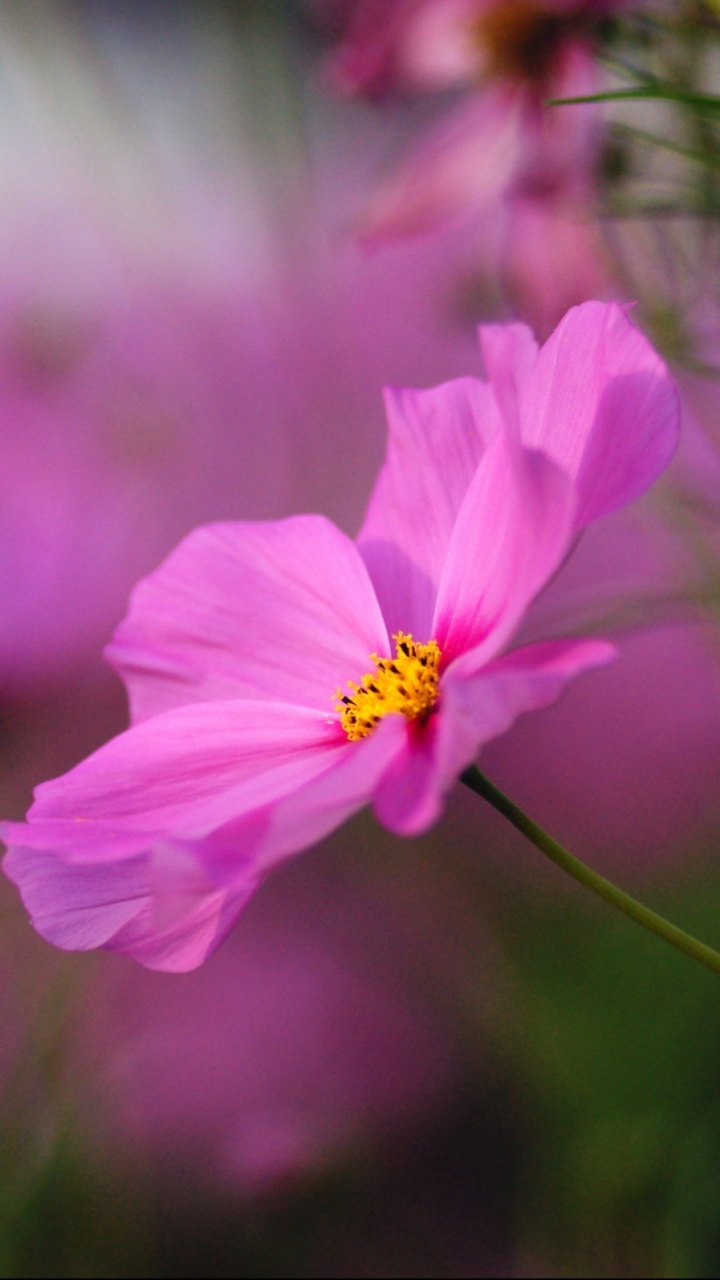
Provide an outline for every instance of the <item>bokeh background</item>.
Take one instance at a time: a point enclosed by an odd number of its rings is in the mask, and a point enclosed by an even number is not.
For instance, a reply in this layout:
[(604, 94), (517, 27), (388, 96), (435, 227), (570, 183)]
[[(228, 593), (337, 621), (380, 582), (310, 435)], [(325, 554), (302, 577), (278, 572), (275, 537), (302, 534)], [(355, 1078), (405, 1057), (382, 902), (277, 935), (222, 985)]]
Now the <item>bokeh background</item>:
[[(22, 818), (36, 783), (64, 771), (127, 724), (124, 690), (101, 657), (133, 586), (198, 522), (321, 511), (355, 534), (384, 450), (383, 383), (423, 386), (480, 369), (476, 323), (522, 317), (544, 338), (568, 306), (591, 296), (635, 302), (634, 318), (671, 362), (683, 392), (684, 443), (664, 482), (641, 503), (593, 528), (537, 606), (529, 627), (609, 633), (621, 644), (617, 664), (581, 677), (556, 706), (526, 718), (483, 753), (483, 769), (575, 853), (713, 945), (720, 945), (720, 120), (720, 15), (713, 3), (523, 0), (0, 0), (0, 810)], [(7, 1276), (715, 1277), (720, 1267), (720, 992), (717, 979), (584, 895), (472, 794), (457, 788), (442, 822), (423, 839), (399, 841), (364, 814), (267, 880), (218, 954), (192, 975), (153, 974), (115, 955), (61, 955), (35, 936), (10, 884), (0, 883), (0, 1275)], [(647, 96), (557, 108), (546, 100), (640, 88)]]

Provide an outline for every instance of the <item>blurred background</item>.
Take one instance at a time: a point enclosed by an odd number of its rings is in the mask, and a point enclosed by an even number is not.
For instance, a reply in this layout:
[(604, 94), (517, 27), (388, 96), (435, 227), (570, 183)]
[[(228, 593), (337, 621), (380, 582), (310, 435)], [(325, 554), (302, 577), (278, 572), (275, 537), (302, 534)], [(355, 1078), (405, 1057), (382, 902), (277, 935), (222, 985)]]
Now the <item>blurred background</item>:
[[(611, 634), (621, 645), (617, 663), (581, 677), (554, 708), (528, 716), (483, 753), (483, 769), (576, 854), (714, 946), (720, 945), (720, 28), (720, 6), (707, 0), (0, 0), (0, 812), (21, 819), (36, 783), (66, 770), (128, 723), (124, 690), (101, 656), (134, 585), (198, 522), (321, 511), (354, 535), (384, 452), (383, 383), (423, 386), (480, 369), (476, 323), (522, 317), (544, 339), (568, 306), (593, 296), (635, 303), (633, 315), (670, 362), (683, 392), (684, 443), (664, 482), (641, 503), (589, 530), (566, 569), (537, 603), (528, 627)], [(457, 790), (440, 825), (420, 840), (399, 841), (364, 814), (267, 880), (218, 954), (192, 975), (156, 974), (111, 954), (61, 955), (35, 936), (10, 884), (0, 883), (0, 1267), (1, 1276), (716, 1277), (720, 1268), (720, 998), (717, 979), (583, 894), (470, 793)], [(605, 101), (550, 107), (548, 101), (602, 95)]]

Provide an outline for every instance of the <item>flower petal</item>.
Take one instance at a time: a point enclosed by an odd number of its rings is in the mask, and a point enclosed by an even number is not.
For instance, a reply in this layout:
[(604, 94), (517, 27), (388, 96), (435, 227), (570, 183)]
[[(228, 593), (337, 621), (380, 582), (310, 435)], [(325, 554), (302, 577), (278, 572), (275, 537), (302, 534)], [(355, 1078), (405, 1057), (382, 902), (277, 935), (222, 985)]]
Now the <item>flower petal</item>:
[(363, 675), (370, 652), (389, 653), (386, 629), (365, 567), (355, 545), (328, 520), (318, 516), (300, 516), (276, 522), (218, 524), (195, 530), (133, 594), (129, 613), (105, 653), (128, 684), (133, 720), (141, 720), (184, 702), (245, 698), (294, 703), (329, 713), (335, 688)]
[(430, 231), (459, 215), (472, 213), (487, 206), (503, 192), (518, 162), (520, 150), (519, 142), (523, 95), (507, 83), (491, 87), (481, 95), (471, 95), (436, 126), (430, 129), (398, 172), (390, 176), (380, 188), (358, 224), (358, 233), (366, 243), (377, 244), (399, 237)]
[(521, 425), (520, 410), (520, 400), (538, 357), (538, 345), (529, 327), (519, 322), (505, 325), (483, 325), (479, 327), (479, 339), (486, 369), (492, 389), (506, 424), (520, 436)]
[(463, 678), (459, 669), (464, 659), (452, 666), (443, 679), (441, 708), (421, 733), (408, 731), (403, 751), (398, 753), (376, 787), (373, 804), (379, 820), (399, 835), (415, 835), (425, 830), (440, 816), (444, 798), (464, 769), (475, 759), (482, 745), (506, 731), (520, 714), (548, 705), (558, 697), (565, 684), (585, 669), (606, 663), (616, 656), (614, 646), (603, 641), (562, 640), (525, 647), (489, 664), (473, 678)]
[(471, 649), (480, 648), (479, 661), (493, 657), (512, 634), (528, 604), (559, 564), (568, 546), (573, 514), (573, 488), (561, 471), (542, 454), (522, 448), (509, 430), (496, 431), (468, 491), (453, 532), (438, 595), (433, 633), (441, 648), (445, 665)]
[[(198, 863), (179, 847), (166, 883), (160, 878), (151, 852), (121, 862), (101, 865), (69, 865), (52, 850), (29, 847), (12, 845), (2, 864), (6, 875), (19, 889), (35, 930), (47, 941), (65, 950), (88, 950), (101, 947), (132, 956), (150, 968), (178, 972), (195, 968), (219, 945), (257, 884), (249, 879), (243, 887), (228, 892), (211, 883)], [(171, 845), (165, 848), (166, 865), (174, 857)]]
[[(48, 941), (66, 950), (89, 950), (101, 946), (140, 910), (150, 891), (146, 856), (134, 857), (117, 863), (95, 867), (75, 866), (66, 863), (52, 850), (34, 848), (12, 841), (2, 864), (4, 873), (19, 889), (33, 926)], [(20, 842), (23, 830), (18, 823), (16, 829)]]
[(502, 266), (503, 291), (513, 309), (527, 317), (535, 332), (544, 338), (549, 336), (569, 308), (587, 298), (610, 297), (615, 290), (611, 257), (601, 224), (591, 215), (594, 187), (576, 193), (569, 181), (551, 196), (544, 192), (516, 190), (506, 201), (507, 216), (503, 231)]
[(48, 836), (47, 823), (5, 825), (4, 837), (11, 844), (2, 869), (19, 889), (35, 928), (45, 939), (66, 950), (86, 950), (101, 946), (130, 956), (154, 970), (185, 971), (201, 964), (220, 943), (272, 864), (316, 842), (367, 802), (377, 781), (402, 744), (405, 721), (390, 715), (367, 740), (347, 745), (347, 751), (314, 780), (291, 795), (242, 815), (198, 842), (166, 838), (135, 856), (107, 863), (67, 862), (67, 850), (27, 842)]
[(454, 715), (469, 720), (474, 727), (480, 745), (505, 732), (520, 714), (548, 705), (558, 697), (565, 684), (586, 669), (606, 664), (615, 658), (617, 651), (614, 645), (602, 640), (562, 639), (525, 646), (489, 663), (474, 674), (470, 668), (472, 654), (465, 655), (448, 670), (443, 686), (443, 698), (451, 703)]
[[(163, 928), (158, 927), (155, 917), (155, 902), (151, 899), (145, 904), (142, 910), (105, 944), (106, 949), (132, 958), (150, 969), (171, 972), (187, 972), (200, 966), (223, 941), (257, 887), (256, 883), (252, 882), (233, 892), (214, 889), (195, 899), (190, 910)], [(87, 868), (94, 873), (98, 868)]]
[(391, 635), (403, 629), (422, 642), (429, 640), (435, 597), (455, 521), (485, 448), (500, 421), (498, 411), (490, 386), (467, 376), (425, 391), (385, 388), (389, 436), (386, 461), (377, 480), (357, 543), (367, 566)]
[(679, 435), (679, 399), (665, 365), (644, 337), (628, 320), (625, 310), (614, 303), (587, 302), (570, 310), (541, 350), (522, 397), (522, 435), (525, 445), (545, 451), (574, 481), (577, 493), (576, 529), (636, 498), (652, 484), (672, 457)]
[(396, 834), (411, 836), (427, 830), (441, 815), (445, 794), (451, 789), (460, 773), (474, 758), (477, 748), (473, 730), (462, 720), (456, 721), (444, 707), (421, 729), (408, 724), (402, 751), (398, 752), (378, 783), (373, 798), (374, 811), (381, 822)]
[(471, 82), (476, 78), (479, 54), (468, 28), (476, 16), (477, 0), (435, 0), (430, 4), (418, 4), (416, 0), (360, 0), (349, 7), (347, 28), (339, 45), (333, 52), (327, 68), (331, 84), (337, 91), (347, 94), (362, 92), (370, 96), (382, 94), (390, 88), (435, 89)]
[(252, 812), (212, 833), (195, 847), (195, 852), (216, 884), (226, 887), (242, 883), (250, 868), (255, 877), (263, 875), (280, 860), (316, 843), (368, 803), (379, 779), (404, 746), (406, 721), (399, 715), (388, 715), (368, 738), (347, 745), (347, 750), (334, 759), (327, 770), (291, 794)]
[(231, 820), (293, 792), (340, 760), (350, 746), (337, 720), (303, 708), (239, 700), (182, 706), (146, 721), (112, 740), (66, 775), (38, 787), (27, 825), (5, 824), (0, 833), (7, 842), (57, 849), (69, 861), (113, 861), (145, 850), (159, 839), (181, 832), (184, 839), (199, 839)]
[(407, 724), (402, 748), (378, 782), (373, 798), (373, 809), (379, 821), (396, 834), (413, 835), (424, 831), (439, 817), (443, 800), (432, 783), (436, 767), (437, 739), (441, 716), (438, 712), (420, 730)]

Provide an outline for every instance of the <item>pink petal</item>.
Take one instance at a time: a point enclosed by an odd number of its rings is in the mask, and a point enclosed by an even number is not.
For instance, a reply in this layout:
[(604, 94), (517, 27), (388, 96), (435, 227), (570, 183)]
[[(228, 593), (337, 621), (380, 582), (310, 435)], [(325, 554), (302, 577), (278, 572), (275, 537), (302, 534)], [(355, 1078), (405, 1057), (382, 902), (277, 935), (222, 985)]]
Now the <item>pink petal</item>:
[[(67, 865), (54, 851), (29, 847), (12, 842), (2, 864), (4, 873), (19, 889), (33, 926), (48, 941), (66, 950), (89, 950), (101, 946), (138, 912), (150, 893), (146, 856), (135, 857), (119, 863), (94, 867)], [(17, 824), (18, 839), (22, 839), (22, 828)]]
[(511, 178), (519, 153), (519, 128), (522, 111), (522, 96), (508, 84), (499, 84), (480, 94), (472, 94), (435, 128), (429, 129), (427, 135), (397, 173), (387, 179), (358, 223), (358, 232), (366, 243), (378, 244), (399, 237), (430, 231), (461, 214), (483, 208), (499, 196)]
[(221, 943), (258, 886), (258, 878), (249, 873), (230, 890), (219, 888), (210, 881), (196, 857), (193, 847), (169, 842), (152, 851), (149, 860), (150, 895), (139, 911), (105, 943), (106, 949), (130, 956), (150, 969), (174, 972), (185, 972), (201, 965)]
[(473, 654), (466, 654), (450, 667), (443, 683), (443, 697), (451, 703), (453, 714), (471, 721), (480, 745), (505, 732), (520, 714), (548, 705), (558, 697), (566, 683), (586, 669), (605, 664), (614, 659), (618, 651), (613, 644), (600, 640), (563, 639), (525, 646), (499, 658), (473, 673), (471, 665)]
[(427, 829), (439, 816), (442, 801), (432, 783), (434, 773), (440, 715), (438, 714), (419, 730), (411, 725), (406, 726), (402, 748), (378, 783), (373, 798), (374, 813), (381, 823), (397, 834), (412, 835)]
[(568, 546), (573, 514), (573, 487), (554, 464), (541, 454), (522, 448), (507, 429), (496, 432), (472, 482), (455, 525), (438, 594), (433, 632), (442, 650), (445, 665), (470, 649), (480, 648), (479, 661), (489, 661), (508, 640), (531, 600), (558, 566)]
[(390, 5), (384, 0), (360, 0), (350, 11), (349, 30), (329, 61), (328, 78), (337, 91), (349, 94), (365, 91), (369, 94), (383, 93), (392, 83), (396, 73), (397, 43), (401, 44), (408, 17), (416, 7), (416, 0), (396, 0)]
[(370, 652), (389, 653), (387, 634), (367, 572), (354, 544), (327, 520), (318, 516), (298, 516), (284, 521), (211, 525), (191, 533), (152, 576), (140, 583), (133, 594), (129, 613), (106, 652), (129, 686), (133, 719), (138, 721), (184, 702), (244, 698), (294, 703), (329, 712), (335, 688), (364, 674)]
[(521, 713), (548, 705), (558, 697), (565, 684), (585, 669), (606, 663), (615, 656), (614, 646), (602, 641), (561, 640), (525, 647), (489, 664), (473, 678), (466, 678), (460, 673), (464, 658), (450, 667), (442, 681), (442, 700), (439, 711), (421, 732), (408, 731), (403, 752), (399, 752), (380, 781), (374, 795), (374, 807), (379, 820), (399, 835), (416, 835), (429, 827), (441, 814), (444, 798), (464, 769), (475, 759), (481, 746), (506, 731)]
[(200, 867), (182, 849), (177, 850), (178, 865), (167, 887), (159, 880), (152, 855), (147, 853), (122, 862), (102, 865), (69, 865), (53, 851), (13, 845), (3, 862), (3, 870), (18, 888), (36, 931), (49, 942), (65, 950), (87, 950), (102, 947), (129, 955), (151, 968), (179, 972), (197, 967), (221, 941), (256, 886), (249, 879), (242, 890), (226, 891), (210, 883)]
[(390, 434), (386, 460), (372, 494), (366, 517), (357, 542), (368, 569), (391, 635), (402, 629), (422, 641), (429, 640), (436, 594), (455, 521), (486, 446), (500, 420), (490, 386), (468, 376), (422, 392), (389, 388), (384, 392)]
[(161, 838), (180, 832), (185, 839), (199, 839), (227, 822), (293, 792), (340, 760), (350, 747), (336, 717), (278, 703), (237, 701), (187, 705), (150, 719), (120, 735), (62, 777), (39, 786), (25, 827), (7, 823), (0, 831), (6, 842), (56, 849), (69, 861), (113, 861), (142, 851)]
[(528, 326), (521, 323), (500, 325), (484, 325), (479, 327), (479, 337), (487, 374), (505, 423), (519, 436), (521, 429), (520, 401), (538, 357), (538, 345)]
[(570, 310), (541, 350), (522, 399), (522, 434), (525, 445), (544, 450), (574, 481), (577, 493), (576, 529), (639, 497), (663, 471), (677, 446), (679, 423), (679, 399), (665, 365), (644, 337), (629, 321), (624, 310), (615, 303), (588, 302)]
[(426, 92), (471, 85), (477, 82), (480, 71), (485, 69), (483, 51), (473, 29), (483, 6), (482, 0), (433, 0), (428, 4), (415, 5), (407, 17), (397, 51), (397, 75), (401, 84)]
[(348, 743), (346, 751), (335, 759), (327, 770), (293, 793), (213, 832), (195, 847), (195, 853), (207, 869), (214, 882), (223, 886), (234, 886), (246, 879), (249, 867), (255, 877), (264, 874), (280, 860), (319, 841), (368, 803), (378, 781), (396, 756), (403, 751), (407, 722), (400, 716), (388, 715), (368, 738), (356, 743)]
[(547, 336), (569, 308), (587, 298), (609, 297), (616, 291), (610, 255), (600, 225), (591, 215), (594, 190), (586, 192), (560, 192), (553, 196), (517, 193), (507, 204), (507, 216), (503, 236), (502, 267), (503, 290), (514, 309), (529, 318), (536, 332)]
[(461, 772), (474, 758), (477, 748), (474, 733), (463, 720), (448, 715), (444, 707), (422, 728), (408, 724), (402, 751), (397, 754), (377, 785), (373, 798), (374, 811), (381, 822), (396, 834), (408, 836), (416, 835), (429, 828), (441, 815), (445, 795), (452, 788)]
[(289, 796), (245, 814), (199, 841), (165, 839), (135, 856), (118, 861), (91, 864), (66, 861), (67, 847), (37, 846), (38, 839), (51, 838), (53, 823), (6, 824), (4, 835), (11, 847), (2, 865), (7, 875), (18, 887), (35, 928), (45, 939), (66, 950), (86, 950), (101, 946), (128, 955), (154, 970), (185, 971), (202, 963), (221, 941), (269, 868), (284, 857), (316, 842), (366, 803), (379, 778), (401, 746), (406, 722), (392, 715), (365, 741), (349, 744), (340, 759), (331, 758), (326, 772)]
[(476, 78), (480, 53), (468, 27), (477, 14), (478, 0), (432, 0), (431, 4), (418, 4), (416, 0), (361, 0), (350, 7), (349, 29), (328, 63), (329, 80), (335, 89), (346, 94), (362, 92), (369, 96), (376, 96), (392, 88), (433, 89), (466, 83)]

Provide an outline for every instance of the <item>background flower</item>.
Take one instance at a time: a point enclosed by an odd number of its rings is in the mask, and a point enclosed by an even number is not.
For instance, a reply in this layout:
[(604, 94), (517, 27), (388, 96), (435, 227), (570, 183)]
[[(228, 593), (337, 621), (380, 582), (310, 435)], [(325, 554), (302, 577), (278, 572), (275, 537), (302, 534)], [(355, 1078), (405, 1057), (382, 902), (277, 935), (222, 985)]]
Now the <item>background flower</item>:
[[(409, 92), (450, 96), (435, 122), (419, 126), (420, 138), (379, 187), (359, 219), (357, 232), (369, 244), (386, 243), (394, 237), (435, 230), (449, 220), (486, 218), (476, 236), (480, 260), (500, 270), (504, 290), (512, 306), (545, 337), (571, 304), (617, 291), (610, 259), (593, 220), (602, 133), (598, 113), (592, 106), (561, 110), (544, 107), (545, 100), (596, 93), (602, 84), (595, 54), (601, 20), (620, 6), (609, 3), (516, 0), (500, 4), (487, 0), (421, 0), (382, 6), (363, 0), (351, 9), (344, 37), (330, 63), (330, 79), (340, 92), (379, 96)], [(495, 223), (495, 234), (488, 237), (487, 221)]]

